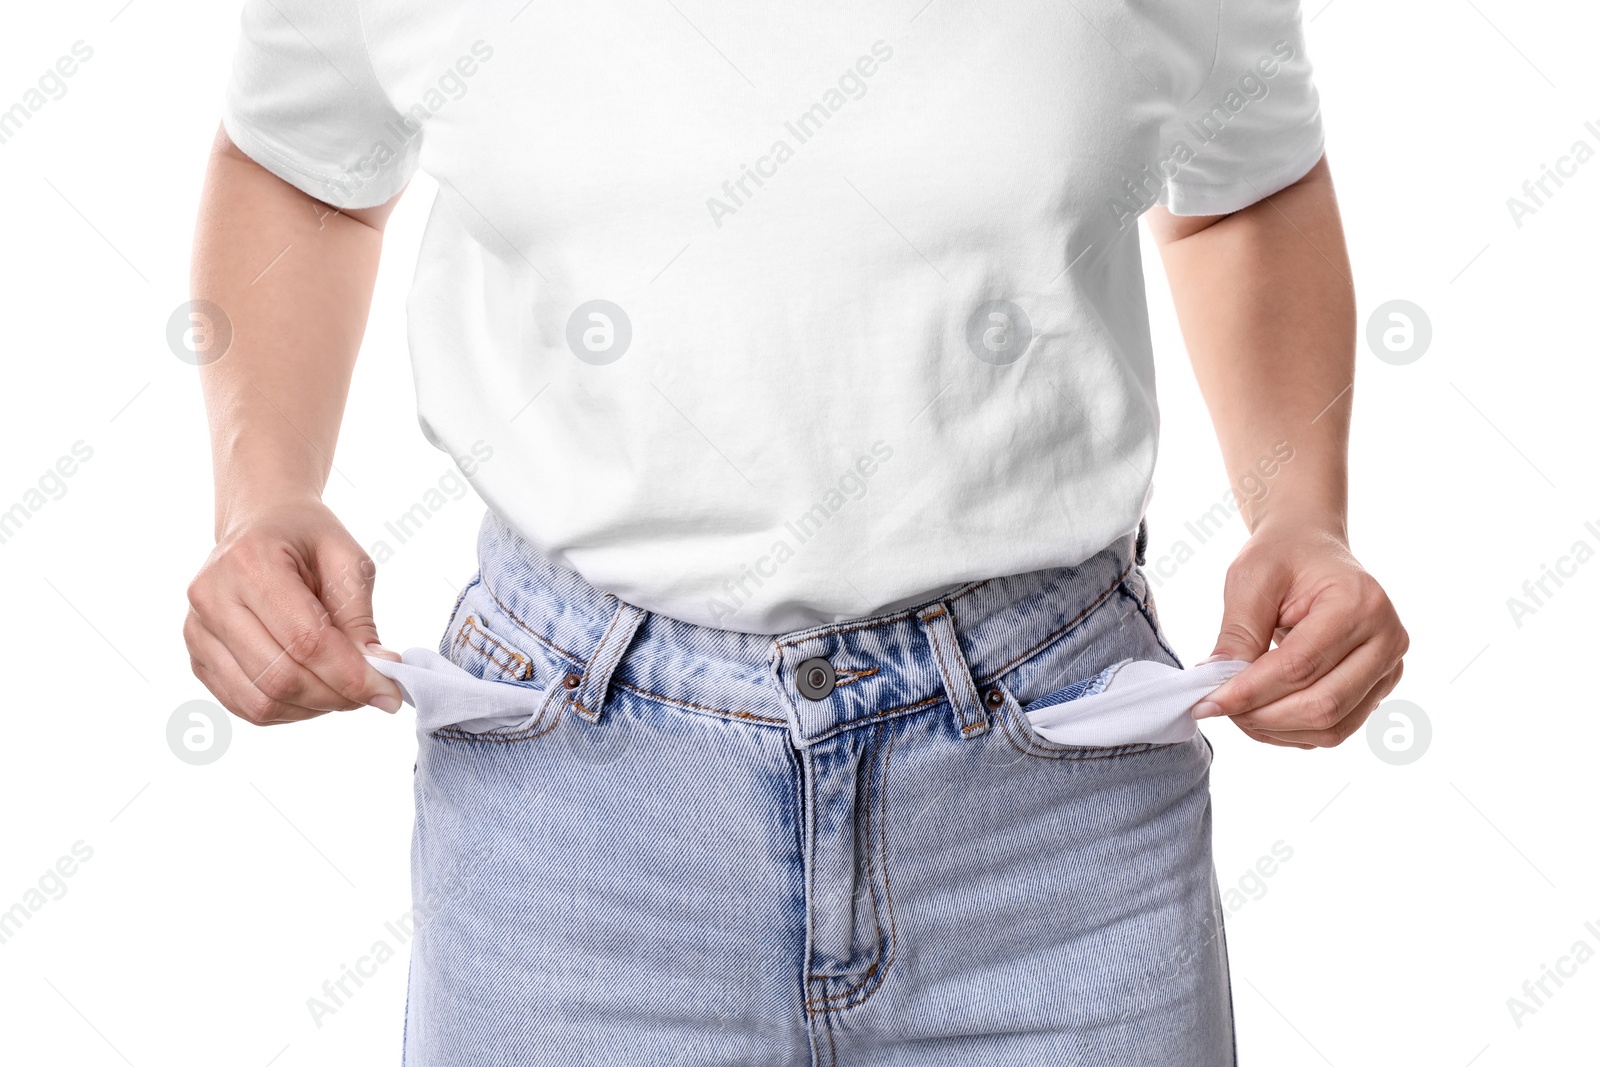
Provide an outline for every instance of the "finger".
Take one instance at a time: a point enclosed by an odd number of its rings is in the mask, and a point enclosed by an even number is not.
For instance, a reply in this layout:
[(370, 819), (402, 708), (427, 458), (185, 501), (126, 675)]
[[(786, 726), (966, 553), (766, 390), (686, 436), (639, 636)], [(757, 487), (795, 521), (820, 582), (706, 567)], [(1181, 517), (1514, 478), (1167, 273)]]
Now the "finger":
[(186, 625), (185, 632), (191, 655), (191, 667), (195, 675), (230, 713), (252, 724), (269, 725), (305, 720), (324, 713), (276, 700), (254, 686), (222, 643), (202, 628)]
[(1306, 730), (1329, 730), (1345, 719), (1377, 684), (1394, 669), (1396, 661), (1379, 642), (1371, 641), (1356, 649), (1333, 669), (1312, 684), (1271, 703), (1235, 717), (1242, 725), (1267, 732)]
[(372, 599), (376, 576), (376, 564), (364, 553), (353, 553), (341, 548), (319, 549), (315, 564), (319, 585), (318, 596), (334, 624), (364, 654), (395, 661), (401, 660), (400, 655), (383, 646), (378, 634), (373, 613)]
[(1262, 732), (1240, 727), (1241, 731), (1253, 740), (1262, 743), (1279, 747), (1288, 747), (1300, 749), (1309, 749), (1315, 747), (1309, 744), (1282, 739)]
[(1321, 746), (1302, 739), (1297, 740), (1295, 734), (1282, 734), (1251, 731), (1251, 735), (1266, 743), (1307, 750), (1315, 749)]
[(307, 720), (327, 713), (311, 709), (299, 708), (256, 695), (247, 688), (236, 688), (239, 682), (247, 682), (240, 673), (223, 670), (214, 671), (204, 663), (191, 661), (192, 671), (219, 700), (230, 713), (254, 725), (267, 726)]
[(290, 657), (250, 609), (242, 604), (236, 603), (213, 609), (207, 616), (197, 616), (197, 623), (206, 633), (224, 647), (253, 688), (280, 702), (319, 711), (343, 711), (363, 706), (335, 691), (306, 667)]
[(363, 653), (332, 621), (327, 610), (286, 555), (274, 562), (265, 581), (248, 583), (235, 592), (289, 657), (307, 668), (335, 692), (358, 705), (372, 704), (386, 711), (397, 711), (401, 703), (397, 684), (381, 675), (363, 659)]
[(1260, 731), (1266, 734), (1287, 741), (1296, 742), (1315, 747), (1336, 747), (1362, 728), (1373, 712), (1396, 687), (1404, 670), (1397, 665), (1394, 670), (1385, 675), (1356, 702), (1351, 712), (1333, 726), (1325, 729)]
[(1277, 626), (1287, 575), (1274, 570), (1259, 581), (1242, 570), (1229, 572), (1224, 589), (1224, 613), (1212, 657), (1251, 661), (1256, 660), (1271, 648), (1274, 631)]
[[(1332, 591), (1315, 602), (1304, 619), (1290, 629), (1277, 647), (1266, 652), (1195, 706), (1196, 718), (1218, 715), (1235, 716), (1267, 707), (1294, 694), (1309, 690), (1375, 634), (1377, 621), (1357, 609), (1354, 601)], [(1362, 692), (1382, 671), (1377, 671), (1362, 685)]]

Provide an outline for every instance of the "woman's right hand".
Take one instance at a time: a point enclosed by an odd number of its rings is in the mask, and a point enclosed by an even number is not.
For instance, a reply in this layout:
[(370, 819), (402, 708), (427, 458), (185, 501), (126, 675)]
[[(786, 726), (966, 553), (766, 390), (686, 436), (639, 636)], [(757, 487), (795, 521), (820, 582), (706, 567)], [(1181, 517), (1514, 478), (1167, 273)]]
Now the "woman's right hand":
[(288, 723), (369, 704), (393, 713), (401, 706), (400, 689), (364, 660), (364, 654), (398, 661), (399, 656), (381, 646), (371, 613), (375, 565), (329, 509), (315, 498), (276, 503), (236, 516), (187, 590), (190, 608), (183, 630), (194, 673), (229, 711), (253, 724)]

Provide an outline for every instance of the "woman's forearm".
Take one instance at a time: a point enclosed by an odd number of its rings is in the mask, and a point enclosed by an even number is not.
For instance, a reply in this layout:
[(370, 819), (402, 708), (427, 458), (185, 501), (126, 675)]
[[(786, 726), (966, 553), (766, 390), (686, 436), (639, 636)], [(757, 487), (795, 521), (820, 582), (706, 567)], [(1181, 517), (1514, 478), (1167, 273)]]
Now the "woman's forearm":
[(1302, 180), (1268, 199), (1219, 220), (1181, 218), (1156, 208), (1149, 219), (1167, 270), (1182, 330), (1248, 529), (1254, 530), (1270, 515), (1292, 517), (1345, 536), (1347, 454), (1355, 337), (1354, 301), (1348, 258), (1328, 166), (1324, 159)]
[(192, 269), (192, 298), (220, 307), (232, 336), (226, 351), (197, 351), (214, 457), (216, 546), (191, 584), (184, 634), (196, 675), (236, 714), (255, 724), (290, 722), (370, 703), (392, 713), (400, 707), (400, 690), (362, 658), (383, 653), (370, 603), (376, 571), (358, 543), (319, 500), (328, 477), (351, 375), (371, 300), (386, 206), (359, 218), (335, 212), (246, 158), (219, 131), (206, 174)]
[(1324, 748), (1344, 741), (1398, 683), (1409, 638), (1385, 592), (1348, 549), (1347, 455), (1354, 363), (1355, 323), (1350, 269), (1328, 166), (1323, 159), (1297, 184), (1221, 219), (1180, 218), (1158, 209), (1149, 220), (1165, 261), (1184, 337), (1251, 535), (1224, 580), (1224, 610), (1213, 655), (1252, 662), (1192, 709), (1196, 717), (1227, 715), (1251, 738), (1276, 745)]
[(319, 498), (327, 480), (353, 367), (369, 309), (387, 208), (342, 214), (307, 196), (247, 158), (220, 131), (208, 165), (197, 227), (192, 272), (192, 296), (220, 306), (232, 330), (231, 344), (223, 358), (201, 364), (200, 375), (210, 426), (214, 466), (217, 534), (219, 538), (258, 504), (290, 498)]

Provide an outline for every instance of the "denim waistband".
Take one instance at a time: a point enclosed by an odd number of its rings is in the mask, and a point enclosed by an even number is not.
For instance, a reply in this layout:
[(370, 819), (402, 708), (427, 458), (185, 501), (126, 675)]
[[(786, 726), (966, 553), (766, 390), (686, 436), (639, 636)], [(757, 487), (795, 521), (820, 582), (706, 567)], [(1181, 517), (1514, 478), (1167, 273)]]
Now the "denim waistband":
[[(480, 528), (478, 548), (481, 585), (511, 624), (569, 666), (565, 681), (577, 713), (597, 720), (609, 696), (626, 689), (669, 705), (760, 725), (789, 729), (801, 745), (853, 726), (946, 703), (968, 736), (986, 730), (985, 689), (1067, 635), (1135, 573), (1136, 535), (1132, 531), (1078, 565), (968, 582), (903, 610), (774, 635), (719, 630), (652, 613), (593, 587), (573, 569), (548, 559), (491, 511)], [(801, 668), (814, 672), (819, 659), (831, 674), (820, 699), (807, 699)]]

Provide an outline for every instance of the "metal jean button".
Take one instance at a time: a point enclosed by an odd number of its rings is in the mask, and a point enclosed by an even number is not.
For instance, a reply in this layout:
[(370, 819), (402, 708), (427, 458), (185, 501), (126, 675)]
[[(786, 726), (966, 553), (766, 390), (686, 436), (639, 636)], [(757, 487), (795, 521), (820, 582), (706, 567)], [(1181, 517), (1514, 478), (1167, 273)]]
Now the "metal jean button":
[(796, 671), (796, 684), (801, 695), (810, 701), (821, 701), (832, 693), (836, 685), (836, 673), (830, 662), (826, 658), (814, 657), (800, 663)]

